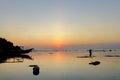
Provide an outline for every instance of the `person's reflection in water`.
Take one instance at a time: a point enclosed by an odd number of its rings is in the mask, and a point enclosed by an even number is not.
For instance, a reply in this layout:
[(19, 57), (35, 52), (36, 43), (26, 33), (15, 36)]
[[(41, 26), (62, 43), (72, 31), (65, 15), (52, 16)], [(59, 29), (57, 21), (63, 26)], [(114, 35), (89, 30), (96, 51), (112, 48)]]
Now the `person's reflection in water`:
[(29, 65), (29, 67), (33, 67), (33, 75), (39, 75), (40, 71), (39, 72), (40, 69), (38, 65)]

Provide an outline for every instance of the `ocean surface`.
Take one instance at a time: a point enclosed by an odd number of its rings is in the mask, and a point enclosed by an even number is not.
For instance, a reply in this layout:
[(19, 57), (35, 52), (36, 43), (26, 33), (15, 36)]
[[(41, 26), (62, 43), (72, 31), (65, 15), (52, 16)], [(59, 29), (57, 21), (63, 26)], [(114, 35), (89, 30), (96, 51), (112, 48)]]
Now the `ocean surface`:
[[(97, 50), (92, 52), (92, 57), (89, 57), (89, 52), (85, 50), (37, 50), (39, 51), (34, 51), (24, 56), (10, 57), (1, 61), (0, 62), (0, 80), (120, 80), (120, 51), (118, 50), (111, 50), (113, 51), (106, 50), (108, 51), (101, 50)], [(34, 66), (33, 67), (30, 65), (36, 65), (39, 67), (38, 71), (35, 72), (34, 70), (36, 70)], [(97, 61), (99, 63), (94, 63)]]

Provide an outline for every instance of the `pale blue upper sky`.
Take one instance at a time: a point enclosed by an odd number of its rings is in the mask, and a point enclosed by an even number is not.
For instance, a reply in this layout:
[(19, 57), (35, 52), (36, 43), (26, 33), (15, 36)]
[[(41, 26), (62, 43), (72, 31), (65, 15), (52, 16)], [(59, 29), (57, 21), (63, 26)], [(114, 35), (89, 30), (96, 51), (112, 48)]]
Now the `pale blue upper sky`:
[[(120, 37), (119, 39), (120, 29), (120, 0), (0, 0), (0, 36), (3, 37), (7, 38), (13, 41), (17, 44), (29, 44), (34, 45), (32, 44), (37, 44), (36, 42), (41, 45), (43, 43), (49, 42), (46, 44), (50, 44), (54, 42), (57, 44), (57, 43), (66, 45), (69, 44), (74, 45), (78, 44), (101, 43), (120, 43)], [(29, 40), (32, 40), (32, 43), (29, 42)], [(50, 41), (46, 41), (44, 40), (49, 40)]]

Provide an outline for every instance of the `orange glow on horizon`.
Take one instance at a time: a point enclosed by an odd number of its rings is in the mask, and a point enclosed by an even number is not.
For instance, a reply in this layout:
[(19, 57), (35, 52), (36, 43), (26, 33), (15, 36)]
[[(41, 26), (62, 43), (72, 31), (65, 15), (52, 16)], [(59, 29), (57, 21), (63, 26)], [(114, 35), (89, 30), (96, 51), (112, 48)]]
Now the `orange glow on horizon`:
[(61, 48), (65, 46), (69, 46), (82, 45), (91, 45), (94, 44), (92, 45), (97, 44), (112, 44), (113, 42), (120, 43), (119, 41), (115, 40), (109, 41), (106, 39), (101, 39), (103, 38), (99, 39), (94, 39), (96, 38), (92, 39), (81, 39), (83, 38), (79, 39), (80, 38), (76, 39), (78, 38), (74, 39), (76, 38), (72, 39), (66, 39), (63, 37), (58, 37), (57, 35), (57, 37), (53, 39), (54, 38), (47, 40), (49, 39), (39, 39), (31, 38), (25, 39), (27, 38), (21, 39), (23, 38), (15, 38), (9, 37), (5, 38), (9, 41), (10, 41), (14, 43), (14, 45), (25, 46), (36, 46), (40, 47), (38, 46), (43, 47), (50, 47)]
[(53, 43), (56, 48), (61, 48), (63, 43), (62, 40), (58, 39), (53, 42), (55, 43)]
[(55, 47), (57, 48), (61, 48), (62, 47), (62, 43), (60, 41), (56, 41), (54, 44)]

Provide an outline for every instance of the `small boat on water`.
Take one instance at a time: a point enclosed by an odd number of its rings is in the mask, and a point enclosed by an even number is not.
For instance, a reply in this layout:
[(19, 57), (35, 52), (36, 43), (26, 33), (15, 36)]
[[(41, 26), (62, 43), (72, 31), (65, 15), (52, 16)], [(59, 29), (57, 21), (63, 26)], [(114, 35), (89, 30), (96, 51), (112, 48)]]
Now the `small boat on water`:
[(32, 52), (33, 48), (29, 49), (23, 50), (13, 50), (9, 51), (9, 53), (14, 54), (25, 54), (31, 52)]
[(33, 48), (24, 50), (23, 49), (17, 50), (0, 50), (0, 55), (19, 55), (26, 54), (30, 52), (32, 52)]

